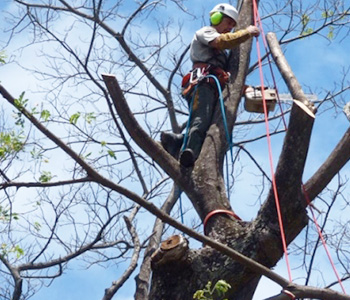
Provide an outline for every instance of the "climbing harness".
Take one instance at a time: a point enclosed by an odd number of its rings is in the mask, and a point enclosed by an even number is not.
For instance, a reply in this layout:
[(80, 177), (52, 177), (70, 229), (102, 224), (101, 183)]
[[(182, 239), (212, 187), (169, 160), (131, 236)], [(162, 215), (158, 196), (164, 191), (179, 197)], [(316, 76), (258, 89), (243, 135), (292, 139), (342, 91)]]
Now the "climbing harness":
[(207, 75), (214, 75), (219, 82), (222, 90), (230, 78), (230, 73), (225, 71), (218, 67), (205, 63), (195, 63), (192, 70), (183, 77), (181, 85), (182, 89), (182, 95), (186, 100), (193, 98), (194, 89), (201, 81), (206, 80), (212, 84), (216, 84), (215, 80)]
[(192, 98), (192, 103), (193, 101), (194, 91), (198, 84), (205, 76), (209, 74), (209, 73), (206, 67), (201, 67), (203, 68), (197, 67), (199, 68), (195, 68), (183, 77), (181, 85), (182, 87), (182, 96), (186, 99)]

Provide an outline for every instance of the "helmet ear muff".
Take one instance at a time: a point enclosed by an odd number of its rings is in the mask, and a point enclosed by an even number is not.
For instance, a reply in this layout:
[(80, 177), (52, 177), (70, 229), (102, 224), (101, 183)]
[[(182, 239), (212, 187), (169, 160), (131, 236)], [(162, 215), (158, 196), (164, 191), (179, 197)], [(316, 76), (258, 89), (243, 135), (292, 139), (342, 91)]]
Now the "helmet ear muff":
[(212, 25), (216, 25), (220, 24), (223, 18), (223, 14), (220, 12), (215, 12), (210, 16), (210, 20)]

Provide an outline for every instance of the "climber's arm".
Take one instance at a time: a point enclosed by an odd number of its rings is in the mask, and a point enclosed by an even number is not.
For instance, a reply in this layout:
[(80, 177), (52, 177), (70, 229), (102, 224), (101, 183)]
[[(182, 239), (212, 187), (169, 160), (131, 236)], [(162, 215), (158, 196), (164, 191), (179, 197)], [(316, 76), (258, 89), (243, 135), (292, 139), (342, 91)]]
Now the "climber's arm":
[(236, 32), (223, 33), (221, 34), (213, 40), (210, 44), (210, 46), (216, 48), (220, 50), (227, 49), (231, 49), (236, 47), (240, 44), (244, 42), (253, 36), (259, 36), (260, 32), (258, 28), (255, 26), (249, 26), (245, 29), (243, 29)]

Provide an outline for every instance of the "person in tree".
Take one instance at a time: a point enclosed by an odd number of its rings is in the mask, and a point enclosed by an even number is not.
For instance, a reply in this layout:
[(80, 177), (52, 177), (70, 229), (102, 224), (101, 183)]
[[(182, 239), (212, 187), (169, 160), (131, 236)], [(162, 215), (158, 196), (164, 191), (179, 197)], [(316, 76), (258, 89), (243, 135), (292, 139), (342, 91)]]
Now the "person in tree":
[(252, 37), (257, 37), (260, 33), (257, 27), (251, 25), (244, 29), (238, 31), (232, 32), (238, 21), (238, 12), (234, 6), (224, 3), (215, 6), (210, 12), (210, 26), (206, 26), (198, 30), (195, 34), (191, 43), (190, 52), (190, 57), (193, 64), (192, 70), (183, 79), (182, 84), (184, 97), (192, 108), (188, 136), (185, 140), (183, 134), (178, 134), (162, 132), (161, 137), (161, 142), (165, 150), (177, 158), (181, 147), (182, 149), (179, 156), (181, 166), (188, 167), (193, 166), (200, 153), (207, 131), (210, 127), (215, 106), (218, 101), (219, 95), (217, 85), (214, 79), (206, 77), (208, 74), (216, 76), (220, 83), (222, 90), (228, 82), (230, 75), (228, 72), (228, 56), (227, 49), (231, 49), (238, 46)]

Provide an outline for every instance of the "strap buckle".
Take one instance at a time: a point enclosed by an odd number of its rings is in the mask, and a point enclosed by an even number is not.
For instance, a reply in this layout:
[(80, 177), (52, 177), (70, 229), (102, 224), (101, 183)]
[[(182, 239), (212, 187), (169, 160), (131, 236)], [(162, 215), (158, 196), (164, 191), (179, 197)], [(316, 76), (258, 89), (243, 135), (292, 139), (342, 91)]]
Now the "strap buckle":
[(196, 84), (200, 81), (204, 79), (208, 74), (208, 71), (207, 73), (206, 68), (194, 68), (190, 73), (190, 84)]

